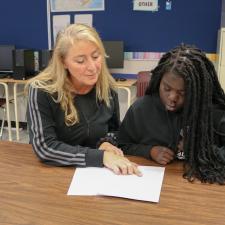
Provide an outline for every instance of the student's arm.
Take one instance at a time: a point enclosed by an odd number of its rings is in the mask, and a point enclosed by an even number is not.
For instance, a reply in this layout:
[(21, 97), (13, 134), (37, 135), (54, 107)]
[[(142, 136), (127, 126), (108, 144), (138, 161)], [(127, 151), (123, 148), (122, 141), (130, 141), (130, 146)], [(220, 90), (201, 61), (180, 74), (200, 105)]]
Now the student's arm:
[(144, 128), (140, 126), (140, 121), (143, 119), (133, 111), (133, 107), (131, 106), (126, 115), (121, 125), (119, 133), (119, 137), (118, 139), (119, 145), (123, 150), (125, 154), (146, 157), (144, 158), (150, 159), (150, 158), (160, 164), (165, 165), (172, 161), (174, 158), (174, 152), (170, 149), (164, 146), (160, 146), (156, 143), (140, 144), (140, 139), (141, 139), (140, 135), (143, 134), (142, 129)]
[(153, 146), (151, 150), (150, 151), (150, 155), (153, 160), (162, 165), (165, 165), (169, 163), (173, 160), (175, 155), (174, 153), (175, 152), (170, 149), (166, 147), (162, 146)]
[(54, 100), (45, 92), (35, 88), (30, 87), (29, 91), (28, 110), (28, 121), (30, 141), (32, 145), (35, 152), (42, 162), (46, 162), (50, 164), (61, 166), (73, 165), (82, 166), (103, 166), (103, 151), (101, 151), (78, 145), (74, 146), (69, 145), (57, 139), (56, 126), (55, 122), (53, 118), (53, 114), (52, 110), (50, 106), (50, 102)]
[(141, 156), (149, 159), (150, 157), (150, 151), (151, 149), (154, 145), (154, 143), (144, 144), (140, 144), (140, 137), (139, 139), (140, 132), (138, 132), (142, 129), (139, 124), (138, 120), (135, 115), (134, 117), (133, 107), (131, 106), (128, 110), (119, 130), (118, 141), (119, 145), (122, 149), (125, 154), (130, 155)]

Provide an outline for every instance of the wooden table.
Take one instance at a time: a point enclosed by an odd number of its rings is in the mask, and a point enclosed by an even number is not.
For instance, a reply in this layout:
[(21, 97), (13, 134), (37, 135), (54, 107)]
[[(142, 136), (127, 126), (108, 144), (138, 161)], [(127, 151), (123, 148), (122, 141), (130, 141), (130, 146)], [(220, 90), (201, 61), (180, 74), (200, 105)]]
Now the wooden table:
[[(40, 163), (33, 152), (31, 146), (27, 144), (22, 144), (0, 141), (0, 172), (1, 176), (0, 183), (0, 224), (19, 225), (71, 225), (75, 224), (88, 225), (93, 225), (97, 224), (102, 225), (142, 225), (153, 224), (162, 225), (225, 225), (225, 186), (204, 184), (197, 182), (193, 184), (188, 182), (182, 178), (182, 163), (176, 162), (166, 167), (164, 179), (159, 203), (152, 203), (119, 198), (98, 196), (67, 196), (67, 192), (74, 173), (74, 167), (53, 167)], [(129, 157), (134, 161), (143, 165), (157, 165), (140, 157)]]
[(124, 81), (116, 81), (116, 86), (121, 87), (130, 87), (136, 84), (137, 83), (137, 79), (127, 79)]

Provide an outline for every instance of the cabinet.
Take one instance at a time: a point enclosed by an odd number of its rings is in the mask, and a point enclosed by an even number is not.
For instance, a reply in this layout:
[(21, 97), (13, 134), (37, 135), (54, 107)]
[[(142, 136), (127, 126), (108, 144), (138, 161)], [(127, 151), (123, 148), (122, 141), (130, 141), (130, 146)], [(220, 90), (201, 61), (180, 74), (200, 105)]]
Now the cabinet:
[(225, 92), (225, 28), (221, 28), (218, 33), (217, 53), (217, 71), (219, 79), (220, 82), (222, 87), (224, 90)]

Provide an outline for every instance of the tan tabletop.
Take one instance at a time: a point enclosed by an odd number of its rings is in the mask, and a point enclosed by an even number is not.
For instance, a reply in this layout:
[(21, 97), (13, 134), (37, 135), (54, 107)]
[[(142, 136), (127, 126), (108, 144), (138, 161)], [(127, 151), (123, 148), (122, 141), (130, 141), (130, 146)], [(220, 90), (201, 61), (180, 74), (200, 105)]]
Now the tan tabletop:
[[(182, 178), (182, 164), (179, 162), (175, 162), (166, 167), (164, 179), (159, 203), (152, 203), (119, 198), (98, 196), (67, 196), (67, 192), (74, 173), (74, 167), (53, 167), (40, 163), (32, 150), (31, 146), (27, 144), (20, 144), (12, 142), (6, 142), (0, 141), (0, 172), (1, 176), (0, 183), (0, 224), (28, 225), (74, 225), (72, 224), (93, 225), (97, 224), (106, 225), (110, 224), (121, 225), (140, 225), (144, 224), (171, 225), (225, 225), (225, 186), (204, 184), (197, 182), (193, 184), (188, 182)], [(132, 160), (143, 165), (157, 165), (152, 162), (138, 157), (131, 157)]]
[(127, 79), (124, 81), (116, 81), (116, 85), (119, 87), (129, 87), (135, 85), (137, 83), (137, 79)]
[(2, 78), (1, 80), (0, 78), (0, 82), (11, 83), (17, 83), (22, 84), (26, 84), (28, 80), (17, 80), (10, 78)]

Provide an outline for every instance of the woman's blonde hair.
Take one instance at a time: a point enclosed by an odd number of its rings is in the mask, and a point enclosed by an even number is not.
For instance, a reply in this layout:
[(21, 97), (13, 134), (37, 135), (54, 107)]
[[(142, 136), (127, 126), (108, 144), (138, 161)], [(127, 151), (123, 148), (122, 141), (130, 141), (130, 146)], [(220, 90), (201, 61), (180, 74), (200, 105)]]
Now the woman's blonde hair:
[(60, 103), (61, 107), (65, 113), (65, 121), (66, 125), (71, 126), (79, 122), (77, 110), (73, 102), (74, 95), (71, 93), (72, 85), (70, 79), (69, 79), (67, 70), (64, 68), (63, 61), (69, 50), (76, 42), (82, 40), (86, 40), (94, 43), (98, 48), (102, 56), (102, 65), (101, 69), (96, 85), (96, 97), (99, 101), (103, 101), (109, 108), (110, 104), (110, 89), (115, 87), (115, 82), (110, 73), (106, 65), (106, 54), (101, 40), (98, 34), (95, 29), (86, 25), (82, 24), (72, 24), (67, 27), (63, 30), (58, 33), (54, 50), (52, 58), (47, 68), (39, 74), (30, 80), (28, 82), (25, 88), (27, 91), (29, 86), (41, 89), (52, 95), (55, 102)]

